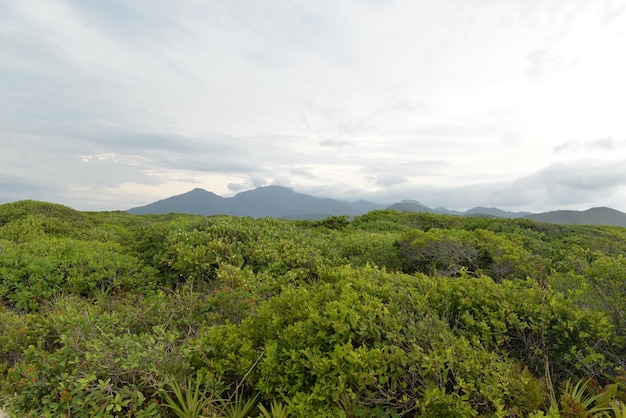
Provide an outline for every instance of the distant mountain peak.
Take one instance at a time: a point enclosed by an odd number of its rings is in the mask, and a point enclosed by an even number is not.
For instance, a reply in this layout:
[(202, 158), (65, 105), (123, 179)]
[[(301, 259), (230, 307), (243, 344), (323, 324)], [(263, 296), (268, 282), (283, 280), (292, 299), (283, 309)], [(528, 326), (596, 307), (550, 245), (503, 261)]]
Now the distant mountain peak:
[(607, 207), (595, 207), (588, 209), (583, 212), (603, 212), (610, 213), (621, 214), (626, 215), (626, 213)]
[(291, 188), (277, 185), (269, 185), (241, 192), (232, 197), (224, 198), (203, 189), (197, 188), (186, 193), (161, 200), (145, 206), (129, 209), (129, 213), (142, 214), (163, 214), (175, 212), (208, 215), (224, 214), (236, 216), (264, 217), (269, 216), (278, 218), (311, 219), (317, 219), (335, 215), (346, 215), (353, 216), (362, 214), (372, 210), (383, 209), (385, 205), (380, 205), (362, 200), (356, 203), (352, 203), (328, 198), (320, 198), (296, 192)]
[(626, 213), (604, 207), (596, 207), (583, 211), (560, 210), (537, 214), (525, 212), (509, 212), (493, 207), (476, 207), (465, 212), (440, 208), (432, 209), (416, 200), (406, 199), (390, 206), (373, 203), (361, 199), (354, 203), (328, 198), (322, 198), (296, 192), (291, 188), (278, 185), (268, 185), (238, 193), (232, 197), (224, 198), (212, 192), (199, 188), (143, 206), (129, 209), (128, 212), (138, 214), (156, 214), (179, 213), (198, 214), (207, 216), (221, 214), (236, 216), (265, 217), (300, 219), (320, 219), (325, 217), (341, 215), (356, 216), (375, 210), (387, 209), (402, 212), (418, 212), (464, 216), (515, 218), (521, 217), (543, 222), (558, 224), (586, 224), (620, 226), (626, 227)]
[(296, 194), (296, 192), (291, 188), (286, 187), (277, 185), (268, 185), (266, 186), (261, 186), (254, 189), (249, 190), (238, 193), (239, 194), (262, 193), (266, 193), (270, 192), (275, 193)]
[(178, 196), (187, 195), (207, 195), (218, 196), (218, 195), (212, 192), (206, 190), (202, 188), (194, 188), (194, 189), (190, 191)]
[(405, 199), (386, 208), (390, 210), (395, 210), (401, 212), (433, 212), (433, 210), (427, 206), (415, 200)]
[(617, 226), (626, 227), (626, 213), (610, 208), (604, 207), (595, 207), (583, 211), (569, 210), (558, 210), (526, 216), (528, 218), (536, 221), (557, 224), (576, 224), (599, 225)]
[(532, 213), (526, 212), (515, 212), (505, 211), (501, 209), (494, 207), (483, 207), (479, 206), (471, 209), (465, 212), (466, 215), (484, 215), (503, 218), (518, 218), (526, 216)]

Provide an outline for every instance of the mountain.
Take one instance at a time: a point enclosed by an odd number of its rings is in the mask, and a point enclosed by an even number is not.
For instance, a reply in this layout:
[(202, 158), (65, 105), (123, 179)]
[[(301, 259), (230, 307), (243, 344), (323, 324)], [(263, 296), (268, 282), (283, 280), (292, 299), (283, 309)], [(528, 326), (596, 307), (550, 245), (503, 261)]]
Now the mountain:
[(365, 213), (375, 210), (380, 210), (384, 209), (386, 205), (382, 205), (371, 202), (364, 200), (360, 200), (351, 204), (351, 207), (355, 209), (357, 212), (362, 214)]
[(432, 210), (431, 209), (432, 213), (448, 215), (460, 216), (464, 216), (466, 212), (455, 211), (457, 210), (452, 210), (442, 207), (438, 207)]
[(532, 214), (528, 212), (510, 212), (495, 208), (476, 207), (467, 211), (463, 212), (440, 207), (432, 209), (414, 200), (404, 200), (388, 207), (389, 210), (396, 210), (402, 212), (423, 212), (459, 216), (475, 216), (488, 217), (511, 218), (518, 218)]
[(349, 203), (327, 198), (319, 198), (295, 192), (291, 189), (279, 186), (268, 186), (240, 193), (233, 197), (230, 202), (233, 215), (250, 217), (269, 216), (279, 218), (298, 217), (304, 215), (354, 215), (359, 214)]
[(156, 214), (183, 213), (203, 215), (224, 214), (228, 214), (228, 208), (226, 203), (226, 199), (213, 193), (200, 188), (196, 188), (189, 192), (171, 197), (143, 206), (130, 209), (127, 211), (134, 214)]
[(419, 202), (414, 200), (402, 200), (402, 201), (394, 204), (386, 208), (388, 210), (393, 210), (401, 212), (433, 212), (433, 210)]
[(181, 213), (198, 214), (206, 216), (220, 214), (238, 216), (288, 218), (293, 219), (319, 219), (335, 215), (346, 215), (350, 216), (359, 215), (372, 210), (382, 209), (386, 206), (361, 200), (353, 203), (327, 198), (319, 198), (296, 192), (289, 188), (278, 186), (267, 186), (239, 193), (233, 197), (225, 198), (202, 189), (196, 189), (180, 195), (174, 196), (143, 206), (129, 209), (128, 212), (135, 214), (163, 214), (176, 212)]
[(135, 214), (156, 214), (179, 213), (197, 214), (207, 216), (221, 214), (237, 216), (262, 217), (269, 216), (279, 218), (316, 220), (339, 215), (356, 216), (375, 210), (387, 209), (402, 212), (421, 212), (462, 216), (513, 218), (526, 218), (541, 222), (560, 224), (580, 224), (621, 226), (626, 227), (626, 213), (604, 207), (594, 208), (584, 211), (562, 210), (533, 214), (526, 212), (511, 212), (496, 208), (476, 207), (464, 212), (439, 207), (433, 209), (415, 200), (404, 200), (391, 205), (382, 205), (363, 200), (351, 202), (327, 198), (320, 198), (296, 192), (289, 188), (278, 186), (266, 186), (239, 193), (233, 197), (225, 198), (202, 189), (197, 188), (181, 195), (174, 196), (143, 206), (129, 209), (128, 212)]
[(434, 210), (414, 200), (404, 200), (400, 202), (392, 205), (387, 208), (388, 209), (403, 212), (423, 212), (461, 216), (489, 217), (498, 218), (526, 218), (541, 222), (557, 224), (579, 224), (596, 225), (619, 226), (626, 227), (626, 213), (605, 207), (593, 208), (585, 211), (561, 210), (535, 214), (527, 212), (514, 212), (506, 211), (496, 208), (476, 207), (464, 212), (457, 211), (439, 207)]
[(494, 217), (507, 218), (519, 218), (527, 216), (532, 214), (529, 212), (516, 212), (504, 211), (500, 209), (492, 207), (490, 208), (480, 207), (476, 207), (469, 210), (464, 213), (465, 216), (476, 215), (485, 215)]
[(598, 225), (619, 226), (626, 227), (626, 213), (621, 212), (610, 208), (602, 207), (596, 207), (584, 211), (564, 210), (560, 210), (537, 214), (532, 214), (524, 217), (535, 221), (558, 224), (577, 224)]

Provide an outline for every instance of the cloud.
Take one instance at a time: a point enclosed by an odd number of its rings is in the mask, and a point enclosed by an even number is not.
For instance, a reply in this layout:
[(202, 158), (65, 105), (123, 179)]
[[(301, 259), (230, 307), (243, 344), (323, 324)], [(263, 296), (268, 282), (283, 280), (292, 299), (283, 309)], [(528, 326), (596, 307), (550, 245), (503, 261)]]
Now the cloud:
[(389, 187), (396, 186), (408, 182), (407, 178), (401, 176), (391, 175), (377, 175), (376, 178), (376, 184), (380, 186)]
[(582, 210), (597, 206), (619, 206), (626, 191), (626, 173), (623, 169), (626, 160), (618, 161), (594, 160), (579, 160), (568, 162), (558, 163), (545, 167), (530, 175), (518, 178), (509, 182), (478, 185), (467, 190), (468, 194), (476, 193), (477, 197), (472, 200), (487, 201), (497, 206), (530, 210), (535, 212), (569, 208)]
[(351, 146), (353, 144), (349, 141), (342, 140), (326, 139), (325, 139), (321, 141), (320, 140), (319, 144), (322, 148), (323, 147), (342, 148), (343, 147)]
[(242, 191), (248, 190), (254, 188), (265, 186), (269, 184), (267, 180), (261, 177), (253, 177), (255, 176), (247, 178), (243, 183), (228, 183), (228, 190), (236, 193)]
[(236, 147), (231, 141), (231, 139), (223, 135), (215, 134), (208, 135), (202, 138), (180, 135), (145, 132), (137, 132), (133, 130), (121, 128), (113, 129), (101, 129), (97, 131), (86, 132), (80, 135), (80, 137), (95, 144), (117, 150), (134, 151), (145, 151), (154, 153), (162, 151), (167, 153), (186, 154), (192, 154), (206, 151), (208, 143), (213, 152), (225, 153), (234, 151)]
[(623, 17), (626, 12), (626, 3), (621, 2), (618, 0), (612, 0), (603, 2), (602, 7), (602, 18), (605, 23), (610, 24), (616, 21), (619, 21), (620, 18)]
[(579, 63), (579, 58), (575, 57), (567, 59), (559, 56), (552, 52), (546, 49), (540, 48), (541, 49), (536, 49), (527, 54), (527, 58), (529, 65), (526, 71), (531, 78), (540, 80), (545, 77), (550, 76), (561, 71), (570, 69), (576, 67)]
[(233, 192), (239, 192), (247, 189), (249, 187), (248, 186), (244, 184), (232, 183), (228, 183), (227, 187), (229, 188), (227, 189)]
[(101, 32), (107, 33), (117, 37), (123, 37), (132, 41), (140, 39), (146, 40), (151, 43), (158, 42), (165, 42), (182, 29), (179, 25), (175, 25), (176, 19), (171, 19), (181, 14), (182, 10), (182, 5), (167, 1), (157, 0), (151, 2), (151, 7), (142, 7), (141, 3), (113, 0), (102, 2), (95, 0), (72, 0), (67, 3), (75, 14), (87, 25)]
[(606, 137), (585, 141), (578, 139), (572, 139), (564, 143), (556, 145), (553, 150), (558, 153), (569, 151), (591, 151), (595, 150), (606, 151), (613, 151), (626, 148), (626, 140), (618, 140), (611, 137)]
[(626, 59), (618, 52), (626, 40), (624, 7), (616, 1), (531, 2), (487, 3), (390, 1), (246, 2), (150, 1), (36, 0), (25, 2), (0, 2), (0, 164), (6, 180), (0, 182), (0, 196), (34, 196), (95, 209), (129, 207), (201, 186), (222, 195), (267, 184), (289, 185), (300, 190), (353, 198), (402, 199), (413, 198), (434, 206), (582, 204), (603, 201), (624, 204), (619, 170), (626, 132), (623, 115)]
[(436, 186), (426, 183), (409, 182), (398, 188), (387, 187), (374, 191), (360, 190), (344, 191), (345, 195), (353, 199), (359, 196), (378, 202), (391, 203), (409, 198), (417, 200), (430, 207), (443, 207), (459, 210), (467, 210), (473, 207), (489, 205), (498, 207), (505, 210), (539, 212), (558, 209), (571, 209), (582, 210), (597, 206), (621, 207), (626, 201), (626, 174), (622, 168), (626, 164), (626, 160), (609, 162), (600, 160), (592, 161), (580, 160), (564, 163), (558, 163), (544, 167), (529, 175), (518, 177), (508, 181), (483, 182), (474, 184), (454, 184), (444, 187)]
[(54, 184), (44, 184), (36, 178), (27, 178), (13, 175), (7, 172), (0, 172), (0, 203), (7, 203), (19, 200), (25, 200), (29, 199), (36, 200), (44, 200), (52, 198), (58, 193), (62, 191), (58, 188), (54, 188)]
[(582, 160), (572, 162), (555, 164), (545, 168), (532, 176), (533, 181), (558, 189), (580, 190), (597, 194), (601, 194), (606, 192), (611, 189), (622, 186), (626, 184), (626, 170), (623, 169), (626, 160), (618, 161), (594, 160)]

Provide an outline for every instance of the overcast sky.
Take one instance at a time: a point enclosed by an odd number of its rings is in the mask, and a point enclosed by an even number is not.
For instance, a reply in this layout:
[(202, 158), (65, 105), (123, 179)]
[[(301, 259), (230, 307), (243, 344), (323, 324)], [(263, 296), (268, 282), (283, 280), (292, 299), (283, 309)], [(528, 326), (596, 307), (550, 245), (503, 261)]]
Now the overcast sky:
[(626, 2), (622, 0), (314, 0), (0, 0), (0, 203), (30, 198), (59, 203), (81, 210), (128, 209), (200, 187), (226, 197), (263, 185), (277, 184), (317, 196), (391, 203), (413, 198), (428, 206), (464, 210), (480, 205), (533, 212), (608, 206), (626, 212)]

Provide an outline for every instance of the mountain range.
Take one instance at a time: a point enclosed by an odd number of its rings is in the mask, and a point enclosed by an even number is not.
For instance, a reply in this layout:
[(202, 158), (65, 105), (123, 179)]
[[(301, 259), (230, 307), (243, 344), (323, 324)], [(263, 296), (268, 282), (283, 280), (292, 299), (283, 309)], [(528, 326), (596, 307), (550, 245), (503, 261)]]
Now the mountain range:
[(232, 197), (223, 197), (203, 189), (197, 188), (186, 193), (170, 197), (147, 205), (128, 209), (128, 212), (135, 214), (157, 214), (178, 213), (197, 214), (207, 216), (221, 214), (236, 216), (267, 217), (314, 220), (337, 215), (357, 216), (375, 210), (394, 210), (402, 212), (422, 212), (463, 216), (472, 216), (506, 218), (526, 218), (542, 222), (561, 224), (586, 224), (619, 226), (626, 227), (626, 213), (603, 207), (593, 208), (583, 211), (559, 210), (535, 214), (528, 212), (511, 212), (496, 208), (476, 207), (464, 212), (441, 208), (431, 208), (414, 200), (405, 200), (392, 204), (379, 204), (363, 200), (350, 202), (328, 198), (321, 198), (296, 192), (289, 188), (278, 186), (266, 186), (239, 193)]
[(278, 218), (301, 219), (320, 219), (334, 215), (344, 215), (355, 216), (374, 210), (384, 209), (389, 205), (382, 205), (362, 200), (355, 202), (349, 202), (326, 198), (320, 198), (296, 192), (289, 188), (278, 186), (267, 186), (239, 193), (233, 197), (225, 198), (203, 189), (197, 188), (189, 192), (171, 197), (143, 206), (129, 209), (128, 212), (136, 214), (163, 214), (175, 212), (204, 215), (206, 216), (220, 214), (236, 216), (264, 217), (268, 216)]

